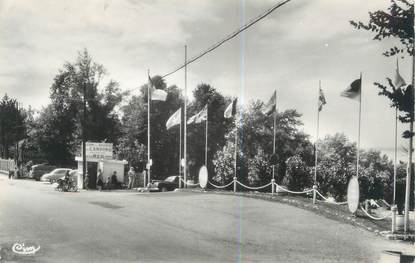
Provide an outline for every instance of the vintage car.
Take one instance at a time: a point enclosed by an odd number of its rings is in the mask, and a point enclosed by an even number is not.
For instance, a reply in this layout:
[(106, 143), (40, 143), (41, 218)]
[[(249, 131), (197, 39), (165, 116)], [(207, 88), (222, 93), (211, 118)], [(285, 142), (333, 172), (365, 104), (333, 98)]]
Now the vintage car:
[(152, 182), (150, 188), (150, 189), (162, 192), (171, 191), (176, 190), (174, 189), (179, 188), (179, 176), (175, 175), (167, 177), (165, 180), (157, 180)]

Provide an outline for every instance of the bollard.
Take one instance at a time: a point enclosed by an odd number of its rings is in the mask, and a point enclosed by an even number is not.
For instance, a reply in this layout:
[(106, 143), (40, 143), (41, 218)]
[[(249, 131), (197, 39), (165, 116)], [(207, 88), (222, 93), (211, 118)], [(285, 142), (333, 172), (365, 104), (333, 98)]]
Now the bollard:
[(275, 179), (272, 179), (271, 181), (272, 193), (272, 197), (274, 195), (275, 191)]
[(396, 205), (392, 205), (391, 210), (392, 215), (391, 219), (392, 223), (391, 230), (392, 234), (395, 233), (396, 233), (396, 217), (397, 207)]
[(313, 185), (313, 203), (315, 206), (316, 202), (316, 196), (317, 186), (315, 185)]
[(234, 188), (234, 193), (236, 193), (237, 183), (237, 178), (235, 177), (233, 178)]

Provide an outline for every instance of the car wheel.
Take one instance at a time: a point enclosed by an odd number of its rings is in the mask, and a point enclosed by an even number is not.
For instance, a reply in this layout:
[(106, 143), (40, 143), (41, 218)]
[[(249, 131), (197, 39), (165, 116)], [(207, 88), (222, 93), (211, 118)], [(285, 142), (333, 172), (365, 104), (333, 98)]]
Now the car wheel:
[(168, 191), (167, 187), (162, 187), (161, 192), (167, 192)]

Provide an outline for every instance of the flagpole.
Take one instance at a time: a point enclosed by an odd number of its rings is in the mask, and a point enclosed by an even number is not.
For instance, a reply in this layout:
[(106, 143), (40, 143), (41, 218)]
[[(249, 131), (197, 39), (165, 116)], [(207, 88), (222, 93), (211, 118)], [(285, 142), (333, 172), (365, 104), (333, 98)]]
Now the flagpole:
[[(180, 123), (179, 130), (180, 128), (179, 135), (180, 139), (179, 140), (179, 188), (181, 188), (181, 165), (182, 149), (182, 118), (180, 118)], [(180, 107), (180, 111), (182, 111), (181, 109)], [(180, 116), (182, 116), (181, 113)]]
[[(147, 183), (150, 183), (151, 166), (150, 162), (151, 158), (151, 145), (150, 138), (151, 134), (150, 123), (150, 118), (151, 98), (151, 94), (150, 90), (151, 88), (150, 86), (152, 85), (151, 80), (148, 86), (147, 103), (148, 107), (147, 118), (148, 118), (147, 123), (147, 171), (148, 181)], [(148, 68), (148, 76), (150, 79), (150, 71)], [(145, 177), (144, 182), (146, 184), (146, 179)]]
[(184, 165), (183, 169), (184, 175), (184, 182), (185, 182), (184, 186), (186, 189), (187, 175), (187, 45), (185, 45), (185, 56), (184, 60), (185, 64), (184, 70), (185, 76), (185, 81), (184, 108)]
[(206, 121), (205, 138), (205, 165), (207, 169), (207, 162), (208, 146), (208, 105), (206, 105)]
[(314, 185), (316, 185), (317, 181), (317, 172), (318, 154), (318, 148), (319, 130), (319, 121), (320, 107), (319, 109), (320, 98), (321, 80), (319, 80), (318, 96), (317, 103), (317, 126), (316, 131), (315, 150), (315, 160), (314, 179)]
[[(393, 188), (393, 203), (391, 204), (395, 205), (396, 203), (396, 185), (397, 167), (397, 140), (398, 114), (398, 108), (396, 105), (395, 110), (395, 129), (394, 148), (394, 172), (393, 177), (394, 175)], [(397, 74), (399, 71), (399, 58), (398, 57), (396, 62), (397, 64)]]
[[(277, 100), (276, 94), (276, 90), (274, 91), (275, 101), (274, 107), (273, 122), (273, 156), (275, 163), (277, 160), (276, 156), (275, 158), (276, 150), (276, 118), (277, 104), (276, 100)], [(272, 179), (275, 180), (275, 164), (273, 161), (272, 170)]]
[(393, 188), (393, 203), (391, 204), (395, 205), (396, 203), (396, 186), (397, 168), (397, 133), (398, 119), (397, 115), (398, 111), (398, 109), (396, 106), (395, 111), (395, 137), (394, 154), (394, 172), (393, 177), (394, 175)]
[(358, 131), (358, 136), (357, 149), (357, 153), (356, 170), (356, 175), (358, 178), (359, 174), (359, 168), (360, 150), (360, 140), (361, 122), (361, 113), (362, 95), (362, 73), (360, 73), (360, 88), (359, 105), (359, 114)]
[[(410, 110), (411, 110), (410, 115), (410, 128), (409, 134), (410, 132), (409, 142), (408, 165), (408, 170), (406, 180), (405, 205), (404, 226), (404, 232), (406, 233), (410, 230), (409, 221), (410, 191), (411, 179), (413, 170), (412, 163), (413, 140), (413, 136), (414, 108), (414, 95), (415, 61), (415, 52), (413, 49), (412, 54), (412, 86), (410, 90), (410, 99), (411, 103)], [(413, 39), (415, 39), (415, 26), (413, 29)], [(413, 17), (413, 21), (415, 21), (415, 13), (412, 13)]]

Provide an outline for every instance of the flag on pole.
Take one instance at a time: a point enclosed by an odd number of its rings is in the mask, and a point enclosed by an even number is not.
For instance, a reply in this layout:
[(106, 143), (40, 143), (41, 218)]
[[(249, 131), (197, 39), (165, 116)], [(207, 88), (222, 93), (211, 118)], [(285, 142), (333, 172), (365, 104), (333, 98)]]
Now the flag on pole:
[(358, 80), (353, 81), (348, 88), (341, 93), (341, 96), (356, 100), (359, 100), (361, 95), (361, 79), (356, 79)]
[(150, 85), (150, 92), (151, 100), (156, 101), (166, 101), (167, 96), (167, 92), (163, 90), (154, 88), (153, 85), (152, 81), (149, 75), (148, 77)]
[(399, 73), (399, 69), (397, 67), (395, 74), (394, 85), (396, 88), (400, 88), (406, 85), (406, 82), (405, 81)]
[(224, 117), (226, 118), (230, 118), (234, 116), (235, 116), (236, 113), (237, 99), (236, 97), (227, 107), (224, 112)]
[(263, 113), (266, 115), (270, 115), (269, 114), (275, 111), (276, 107), (276, 92), (275, 90), (272, 96), (268, 102), (265, 106), (264, 111), (263, 109)]
[(187, 124), (197, 124), (207, 120), (207, 104), (201, 111), (191, 117), (187, 122)]
[(322, 89), (320, 87), (319, 90), (319, 95), (318, 110), (321, 111), (323, 107), (323, 105), (327, 104), (326, 103), (326, 100)]
[(181, 116), (182, 116), (181, 112), (181, 108), (179, 108), (168, 120), (166, 123), (166, 126), (167, 130), (168, 130), (173, 127), (180, 124), (181, 122)]

